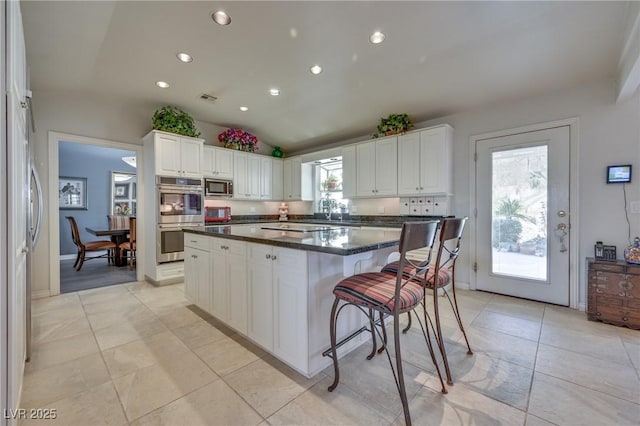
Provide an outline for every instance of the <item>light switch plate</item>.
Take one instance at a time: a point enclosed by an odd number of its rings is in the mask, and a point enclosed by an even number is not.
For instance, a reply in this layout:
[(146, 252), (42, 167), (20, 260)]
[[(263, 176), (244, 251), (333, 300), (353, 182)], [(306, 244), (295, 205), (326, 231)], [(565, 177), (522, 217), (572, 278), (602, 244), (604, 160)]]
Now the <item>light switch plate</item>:
[(640, 214), (640, 201), (634, 201), (630, 202), (630, 213), (639, 214)]

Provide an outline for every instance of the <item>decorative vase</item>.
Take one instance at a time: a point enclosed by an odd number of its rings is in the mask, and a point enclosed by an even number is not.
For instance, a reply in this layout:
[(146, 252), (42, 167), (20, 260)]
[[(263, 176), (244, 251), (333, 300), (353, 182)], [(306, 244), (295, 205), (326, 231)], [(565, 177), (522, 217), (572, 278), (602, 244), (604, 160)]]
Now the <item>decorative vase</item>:
[(635, 237), (633, 244), (627, 247), (624, 251), (624, 257), (627, 263), (632, 264), (640, 264), (640, 237)]
[(271, 154), (272, 156), (277, 158), (281, 158), (285, 155), (279, 146), (275, 146)]

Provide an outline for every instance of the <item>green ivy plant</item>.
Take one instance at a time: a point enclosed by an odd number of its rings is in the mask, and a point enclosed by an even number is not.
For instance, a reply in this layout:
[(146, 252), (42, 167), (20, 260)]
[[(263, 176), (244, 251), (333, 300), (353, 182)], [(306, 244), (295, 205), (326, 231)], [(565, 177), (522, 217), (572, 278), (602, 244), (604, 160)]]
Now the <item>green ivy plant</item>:
[(193, 118), (189, 114), (174, 106), (165, 106), (155, 111), (152, 118), (153, 124), (153, 129), (192, 137), (196, 137), (200, 136), (200, 132), (198, 132), (194, 124)]
[(382, 136), (395, 134), (404, 133), (411, 129), (413, 125), (408, 115), (406, 114), (391, 114), (386, 118), (381, 118), (379, 123), (377, 127), (378, 132), (372, 136), (376, 138)]

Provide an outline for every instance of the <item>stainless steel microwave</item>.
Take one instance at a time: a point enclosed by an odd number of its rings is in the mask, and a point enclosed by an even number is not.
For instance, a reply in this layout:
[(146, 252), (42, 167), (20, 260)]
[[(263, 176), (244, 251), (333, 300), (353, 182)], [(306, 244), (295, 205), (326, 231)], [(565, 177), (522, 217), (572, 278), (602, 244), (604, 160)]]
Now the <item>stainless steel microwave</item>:
[(205, 195), (208, 196), (233, 197), (233, 182), (229, 180), (211, 179), (205, 179)]

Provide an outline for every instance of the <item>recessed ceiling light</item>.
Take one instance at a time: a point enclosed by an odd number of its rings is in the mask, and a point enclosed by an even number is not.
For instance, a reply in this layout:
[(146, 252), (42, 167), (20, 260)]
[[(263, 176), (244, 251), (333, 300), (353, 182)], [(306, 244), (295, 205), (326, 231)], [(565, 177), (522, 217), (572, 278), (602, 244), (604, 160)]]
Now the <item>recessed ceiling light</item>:
[(178, 59), (182, 62), (187, 63), (189, 63), (193, 61), (193, 57), (187, 53), (186, 53), (181, 52), (176, 55)]
[(310, 67), (310, 72), (315, 75), (317, 75), (321, 73), (322, 71), (322, 67), (318, 65), (313, 65), (315, 66)]
[(270, 89), (270, 94), (273, 96), (279, 96), (280, 94), (280, 90), (275, 88), (271, 88), (273, 89)]
[(375, 31), (370, 37), (370, 42), (374, 44), (378, 44), (383, 42), (385, 39), (385, 35), (381, 32), (379, 31)]
[(162, 81), (157, 81), (156, 84), (159, 87), (164, 89), (170, 87), (169, 83)]
[(212, 13), (211, 17), (217, 24), (225, 26), (230, 24), (231, 23), (231, 19), (229, 15), (228, 15), (223, 11), (219, 10)]
[(249, 108), (245, 106), (240, 106), (239, 109), (244, 112), (248, 111)]

